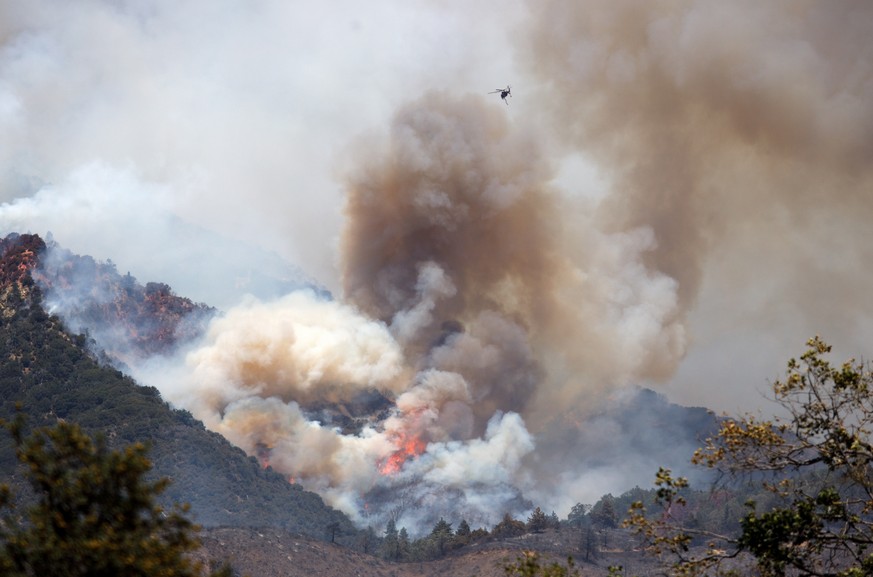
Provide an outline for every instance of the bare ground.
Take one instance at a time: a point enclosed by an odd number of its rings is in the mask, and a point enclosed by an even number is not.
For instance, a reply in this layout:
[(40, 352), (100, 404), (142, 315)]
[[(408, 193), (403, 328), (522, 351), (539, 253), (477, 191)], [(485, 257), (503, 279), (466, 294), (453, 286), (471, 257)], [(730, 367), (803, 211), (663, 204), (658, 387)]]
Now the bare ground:
[(576, 545), (583, 542), (581, 531), (565, 530), (501, 541), (489, 541), (466, 547), (445, 558), (436, 561), (407, 563), (389, 562), (348, 548), (271, 528), (258, 529), (242, 528), (212, 528), (202, 531), (203, 548), (198, 556), (213, 567), (228, 561), (239, 576), (260, 577), (506, 577), (504, 566), (515, 561), (526, 550), (538, 551), (544, 561), (565, 563), (568, 556), (573, 556), (582, 577), (599, 577), (607, 575), (609, 565), (623, 565), (627, 575), (643, 576), (661, 574), (655, 564), (634, 550), (630, 537), (618, 531), (612, 534), (608, 543), (586, 562), (584, 552)]

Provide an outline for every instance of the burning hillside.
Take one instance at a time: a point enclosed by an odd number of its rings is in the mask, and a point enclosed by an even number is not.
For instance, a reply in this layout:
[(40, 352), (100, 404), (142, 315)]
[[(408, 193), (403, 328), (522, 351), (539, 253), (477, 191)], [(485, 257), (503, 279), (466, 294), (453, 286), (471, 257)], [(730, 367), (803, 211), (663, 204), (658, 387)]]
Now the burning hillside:
[(61, 315), (70, 329), (77, 332), (86, 331), (120, 364), (136, 364), (155, 355), (168, 354), (181, 345), (198, 337), (215, 310), (207, 305), (194, 303), (189, 299), (175, 295), (169, 285), (150, 281), (143, 286), (129, 273), (121, 276), (111, 262), (100, 263), (89, 256), (76, 255), (50, 242), (40, 261), (40, 267), (34, 271), (34, 278), (48, 295), (46, 306), (49, 312)]
[[(168, 292), (91, 294), (101, 274), (46, 273), (57, 312), (79, 310), (66, 321), (111, 348), (122, 341), (167, 343), (140, 355), (123, 353), (135, 376), (233, 442), (362, 521), (376, 525), (393, 516), (400, 525), (454, 510), (485, 524), (535, 504), (564, 514), (573, 504), (648, 478), (662, 460), (652, 448), (665, 444), (684, 462), (674, 440), (660, 443), (658, 418), (642, 436), (632, 422), (598, 414), (627, 400), (629, 385), (665, 382), (689, 399), (720, 399), (734, 408), (765, 380), (787, 346), (817, 332), (839, 333), (840, 344), (869, 341), (871, 202), (871, 6), (863, 1), (830, 4), (792, 0), (730, 4), (705, 0), (595, 0), (584, 10), (570, 0), (518, 3), (482, 25), (439, 1), (435, 12), (412, 10), (447, 26), (445, 34), (407, 34), (418, 27), (368, 7), (353, 21), (325, 17), (302, 32), (299, 15), (280, 1), (219, 15), (210, 3), (184, 10), (75, 7), (78, 26), (67, 30), (40, 8), (11, 12), (0, 55), (0, 119), (14, 145), (0, 157), (1, 177), (14, 200), (0, 207), (3, 228), (55, 229), (85, 245), (150, 264), (164, 256), (188, 265), (196, 251), (179, 232), (189, 222), (270, 248), (333, 275), (334, 296), (307, 289), (233, 300), (201, 330), (186, 330), (198, 307), (176, 310)], [(484, 75), (466, 64), (511, 57), (506, 47), (479, 53), (485, 27), (505, 24), (515, 13), (513, 100), (507, 106), (478, 86)], [(287, 66), (291, 54), (367, 55), (347, 68), (362, 76), (332, 87), (306, 76), (326, 63)], [(320, 45), (322, 23), (344, 41), (383, 39), (430, 42), (425, 59), (394, 45), (373, 52)], [(244, 266), (220, 277), (246, 285), (264, 271), (242, 250)], [(100, 300), (98, 308), (65, 307), (62, 292)], [(97, 325), (117, 314), (131, 320), (120, 331), (104, 333)], [(93, 27), (109, 32), (107, 45), (91, 46)], [(263, 33), (286, 49), (270, 59)], [(179, 266), (202, 287), (218, 284)], [(286, 99), (310, 91), (309, 108)], [(228, 253), (206, 242), (215, 263)], [(129, 134), (116, 127), (143, 117)], [(165, 314), (166, 323), (148, 326), (151, 315)]]
[[(534, 439), (520, 413), (497, 410), (478, 432), (471, 381), (481, 378), (495, 361), (522, 368), (533, 362), (530, 357), (502, 356), (495, 344), (480, 348), (472, 369), (452, 357), (450, 348), (487, 336), (480, 326), (468, 331), (457, 321), (441, 323), (430, 351), (435, 361), (418, 360), (418, 371), (409, 365), (409, 355), (384, 323), (367, 319), (351, 307), (322, 299), (311, 292), (293, 293), (273, 304), (255, 302), (215, 317), (201, 340), (178, 330), (169, 341), (166, 328), (196, 326), (204, 311), (157, 282), (142, 286), (105, 263), (71, 253), (34, 235), (12, 235), (0, 240), (2, 270), (13, 276), (7, 284), (36, 277), (56, 311), (83, 325), (114, 364), (125, 358), (149, 381), (162, 383), (164, 394), (204, 419), (209, 427), (221, 433), (293, 482), (316, 490), (361, 520), (377, 524), (390, 517), (413, 528), (428, 525), (436, 519), (462, 516), (475, 525), (489, 526), (507, 510), (521, 515), (532, 506), (531, 494), (539, 499), (537, 467), (560, 473), (570, 469), (549, 461), (548, 450), (534, 454)], [(682, 441), (707, 427), (701, 420), (664, 432), (664, 422), (675, 428), (686, 413), (669, 415), (656, 399), (630, 396), (593, 421), (585, 414), (561, 412), (540, 435), (547, 445), (567, 447), (577, 460), (597, 470), (616, 466), (608, 456), (622, 435), (651, 454), (659, 454), (650, 432)], [(188, 343), (182, 366), (165, 354), (169, 343)], [(653, 415), (644, 432), (635, 430), (648, 410)], [(607, 444), (599, 435), (604, 426), (612, 437)], [(486, 327), (505, 328), (494, 316)], [(148, 370), (170, 371), (162, 380)], [(125, 295), (122, 300), (106, 299), (104, 295)], [(467, 378), (458, 371), (471, 369)], [(635, 416), (623, 421), (624, 412)]]
[[(495, 522), (507, 509), (520, 514), (528, 503), (521, 496), (543, 489), (545, 479), (529, 468), (535, 444), (529, 423), (547, 423), (556, 401), (575, 399), (602, 376), (584, 366), (598, 366), (631, 346), (648, 351), (681, 351), (681, 327), (671, 325), (670, 279), (653, 278), (633, 290), (640, 298), (666, 291), (667, 295), (642, 303), (648, 323), (665, 323), (640, 334), (614, 332), (605, 317), (618, 311), (595, 311), (583, 319), (578, 304), (593, 288), (561, 247), (560, 233), (553, 228), (558, 202), (546, 183), (552, 176), (529, 136), (511, 131), (502, 112), (491, 110), (481, 100), (431, 93), (400, 111), (383, 144), (366, 143), (370, 155), (349, 173), (348, 227), (344, 239), (345, 301), (326, 301), (301, 291), (271, 303), (250, 301), (213, 322), (202, 345), (187, 354), (184, 367), (160, 380), (162, 391), (249, 452), (268, 456), (269, 464), (354, 516), (381, 523), (390, 515), (415, 526), (415, 515), (434, 516), (434, 508), (484, 524)], [(394, 400), (392, 410), (372, 418), (351, 435), (312, 416), (313, 405), (326, 402), (340, 404), (369, 389)], [(670, 363), (670, 356), (626, 356), (619, 380), (646, 376), (654, 364)], [(389, 497), (392, 487), (404, 495), (405, 505)], [(590, 342), (596, 326), (598, 347), (579, 346)], [(536, 458), (546, 461), (552, 447)]]
[[(155, 282), (142, 287), (88, 258), (75, 258), (58, 248), (48, 253), (42, 275), (53, 305), (77, 331), (85, 327), (100, 345), (126, 360), (139, 381), (157, 386), (165, 397), (267, 464), (361, 521), (380, 524), (389, 518), (416, 528), (436, 518), (465, 516), (471, 524), (492, 525), (507, 511), (523, 515), (533, 501), (558, 510), (577, 496), (554, 491), (567, 476), (577, 477), (583, 461), (566, 459), (573, 442), (536, 448), (536, 435), (565, 420), (553, 418), (591, 390), (653, 375), (676, 362), (682, 350), (682, 327), (676, 323), (672, 280), (640, 268), (627, 268), (648, 245), (645, 234), (612, 237), (610, 257), (568, 252), (554, 224), (562, 206), (549, 184), (552, 174), (531, 135), (511, 130), (504, 114), (477, 98), (431, 93), (400, 110), (382, 143), (371, 142), (348, 172), (348, 225), (343, 240), (344, 299), (334, 300), (307, 289), (268, 302), (253, 298), (213, 318), (202, 334), (179, 332), (209, 310), (175, 298)], [(623, 287), (622, 300), (606, 299), (601, 278), (583, 269), (615, 271), (610, 287)], [(156, 355), (175, 343), (188, 343), (176, 357)], [(114, 273), (115, 284), (103, 282)]]

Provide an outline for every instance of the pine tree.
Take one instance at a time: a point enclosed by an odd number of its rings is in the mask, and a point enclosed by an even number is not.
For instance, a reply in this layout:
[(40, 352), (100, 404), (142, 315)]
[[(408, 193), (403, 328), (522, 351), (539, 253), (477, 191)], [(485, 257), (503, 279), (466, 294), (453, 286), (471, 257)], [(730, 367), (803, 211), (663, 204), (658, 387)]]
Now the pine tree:
[(525, 523), (517, 520), (513, 519), (511, 515), (507, 512), (502, 520), (491, 530), (491, 535), (496, 538), (507, 538), (522, 535), (526, 529)]
[[(62, 422), (51, 428), (39, 429), (25, 437), (23, 418), (5, 424), (12, 434), (18, 460), (27, 467), (25, 473), (37, 500), (21, 515), (9, 511), (0, 522), (0, 574), (12, 576), (96, 577), (122, 575), (133, 577), (165, 576), (170, 577), (195, 577), (203, 573), (201, 564), (192, 561), (187, 554), (198, 548), (197, 527), (183, 515), (188, 508), (178, 506), (167, 512), (154, 500), (169, 485), (167, 480), (145, 481), (151, 465), (143, 445), (137, 444), (118, 451), (109, 450), (102, 439), (94, 441), (76, 425)], [(9, 489), (4, 487), (0, 500), (0, 506), (11, 510), (13, 505)], [(230, 568), (225, 568), (213, 575), (230, 575)]]
[(604, 528), (615, 528), (618, 524), (618, 518), (615, 507), (614, 497), (610, 494), (606, 494), (593, 508), (590, 515), (594, 524)]
[(455, 541), (458, 546), (463, 546), (469, 544), (471, 540), (471, 529), (469, 525), (465, 519), (462, 519), (455, 533)]
[(435, 554), (441, 556), (451, 547), (453, 540), (453, 532), (451, 524), (446, 521), (441, 517), (432, 530), (428, 539), (432, 544)]
[(540, 533), (546, 529), (548, 525), (548, 518), (544, 512), (542, 511), (540, 507), (536, 507), (528, 519), (526, 526), (527, 530), (534, 533)]
[(402, 527), (399, 532), (398, 537), (398, 559), (404, 560), (408, 558), (410, 554), (410, 540), (406, 528)]
[(381, 557), (387, 560), (398, 560), (400, 553), (400, 547), (399, 536), (394, 519), (390, 519), (387, 524), (384, 536), (380, 550)]
[(561, 523), (559, 518), (556, 512), (552, 510), (552, 513), (548, 516), (547, 523), (547, 527), (556, 530), (561, 530)]
[(366, 530), (362, 531), (358, 536), (358, 543), (361, 551), (365, 554), (371, 554), (375, 553), (380, 540), (372, 526), (368, 526)]
[(567, 519), (568, 524), (572, 526), (584, 526), (590, 523), (589, 513), (591, 512), (592, 506), (588, 504), (577, 503), (572, 507)]

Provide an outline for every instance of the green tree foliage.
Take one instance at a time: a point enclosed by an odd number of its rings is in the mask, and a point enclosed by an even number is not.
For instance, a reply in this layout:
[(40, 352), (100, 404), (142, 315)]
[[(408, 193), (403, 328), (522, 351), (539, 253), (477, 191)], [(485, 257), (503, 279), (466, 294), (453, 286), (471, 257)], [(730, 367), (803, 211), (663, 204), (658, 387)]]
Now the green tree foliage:
[(590, 519), (589, 514), (591, 510), (592, 506), (589, 504), (576, 503), (571, 509), (567, 518), (567, 524), (571, 526), (582, 527), (590, 524)]
[(342, 533), (342, 527), (340, 523), (336, 521), (332, 521), (326, 525), (325, 530), (325, 538), (331, 543), (336, 543), (336, 537)]
[(495, 538), (508, 538), (523, 535), (526, 531), (526, 527), (524, 522), (514, 519), (509, 513), (505, 513), (503, 519), (491, 530), (491, 536)]
[[(37, 498), (21, 517), (7, 510), (0, 528), (0, 565), (3, 575), (18, 576), (92, 577), (121, 575), (146, 577), (154, 575), (188, 577), (203, 574), (202, 565), (191, 560), (188, 554), (199, 546), (195, 527), (185, 516), (184, 506), (166, 511), (154, 500), (168, 485), (167, 480), (147, 481), (146, 476), (151, 468), (144, 445), (130, 446), (121, 451), (110, 450), (102, 440), (93, 441), (79, 426), (62, 422), (51, 428), (38, 429), (28, 436), (24, 436), (23, 421), (19, 419), (8, 425), (14, 441), (18, 460), (25, 466), (27, 478)], [(7, 490), (3, 494), (3, 507), (11, 508), (11, 498)], [(226, 568), (212, 575), (230, 575), (230, 569)]]
[(615, 499), (610, 493), (602, 497), (592, 508), (590, 515), (592, 523), (601, 528), (614, 528), (618, 526), (618, 517), (615, 505)]
[(387, 524), (384, 536), (380, 548), (380, 556), (384, 559), (392, 561), (398, 560), (400, 557), (400, 547), (399, 534), (394, 520), (390, 519)]
[(549, 517), (542, 511), (540, 507), (536, 507), (536, 509), (532, 512), (527, 521), (526, 526), (527, 530), (534, 533), (540, 533), (549, 527)]
[(547, 516), (547, 528), (557, 530), (561, 530), (561, 523), (559, 518), (556, 512), (552, 510), (552, 513)]
[(379, 539), (375, 531), (372, 526), (369, 526), (364, 530), (358, 533), (358, 546), (361, 551), (366, 554), (375, 553), (376, 548), (379, 546)]
[[(394, 523), (389, 521), (382, 543), (381, 553), (383, 558), (392, 559), (387, 553), (393, 550), (393, 544), (396, 540), (397, 554), (393, 559), (401, 561), (427, 561), (441, 558), (451, 552), (477, 541), (485, 539), (489, 536), (488, 531), (481, 528), (472, 530), (467, 520), (461, 520), (457, 530), (452, 530), (452, 524), (441, 517), (434, 525), (429, 533), (418, 539), (411, 541), (405, 528), (396, 531)], [(516, 521), (520, 526), (524, 527), (523, 523)], [(392, 532), (396, 537), (392, 538)]]
[(588, 524), (583, 530), (582, 540), (580, 544), (585, 556), (585, 561), (588, 562), (597, 557), (599, 553), (599, 543), (600, 541), (597, 532), (592, 524)]
[(401, 528), (398, 534), (398, 559), (408, 559), (410, 555), (411, 545), (408, 533), (405, 527), (401, 527)]
[(451, 523), (449, 523), (442, 518), (440, 518), (433, 528), (428, 539), (432, 552), (432, 557), (439, 557), (443, 555), (449, 550), (454, 548), (454, 534)]
[(826, 359), (832, 348), (817, 337), (809, 341), (807, 351), (798, 359), (789, 360), (786, 377), (772, 384), (773, 397), (780, 407), (779, 416), (767, 421), (751, 415), (724, 420), (717, 434), (696, 452), (691, 462), (714, 469), (732, 478), (759, 486), (768, 498), (750, 501), (735, 533), (721, 534), (689, 526), (681, 514), (686, 507), (687, 481), (662, 469), (656, 478), (659, 515), (651, 516), (641, 502), (634, 505), (627, 523), (643, 536), (651, 552), (673, 554), (675, 575), (720, 575), (740, 571), (746, 575), (778, 576), (793, 575), (854, 577), (873, 574), (873, 445), (870, 440), (873, 429), (873, 375), (868, 366), (851, 360), (836, 367)]
[(455, 542), (459, 548), (468, 544), (472, 541), (472, 529), (466, 520), (462, 519), (455, 533)]

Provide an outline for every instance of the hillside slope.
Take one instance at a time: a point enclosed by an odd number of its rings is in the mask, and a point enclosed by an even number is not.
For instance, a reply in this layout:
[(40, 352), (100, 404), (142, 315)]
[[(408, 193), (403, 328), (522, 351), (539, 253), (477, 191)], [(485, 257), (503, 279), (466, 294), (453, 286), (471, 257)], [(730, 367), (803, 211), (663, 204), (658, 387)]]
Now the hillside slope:
[[(57, 317), (48, 314), (43, 308), (41, 291), (32, 275), (46, 244), (36, 235), (10, 235), (0, 241), (0, 371), (0, 417), (9, 418), (19, 405), (34, 426), (51, 424), (61, 419), (76, 421), (92, 433), (105, 435), (113, 445), (147, 442), (156, 475), (169, 478), (173, 481), (165, 495), (166, 499), (190, 503), (193, 518), (202, 525), (273, 526), (323, 539), (326, 526), (337, 522), (348, 540), (356, 531), (345, 515), (326, 506), (319, 496), (297, 487), (270, 469), (263, 469), (258, 462), (214, 432), (209, 432), (187, 412), (171, 409), (154, 388), (140, 386), (117, 370), (101, 365), (88, 350), (86, 336), (68, 334)], [(3, 436), (0, 442), (0, 482), (16, 482), (15, 463), (9, 439)]]
[(201, 558), (216, 564), (230, 558), (239, 573), (256, 577), (345, 577), (352, 575), (359, 577), (506, 577), (506, 565), (512, 564), (527, 551), (538, 551), (544, 565), (553, 562), (565, 564), (568, 556), (572, 556), (581, 574), (587, 577), (607, 577), (610, 566), (622, 566), (628, 575), (643, 576), (664, 574), (655, 559), (646, 557), (629, 546), (633, 543), (623, 531), (615, 530), (611, 536), (613, 546), (587, 561), (583, 550), (585, 533), (577, 529), (567, 529), (535, 535), (529, 534), (519, 538), (481, 542), (454, 552), (441, 559), (421, 562), (389, 562), (354, 550), (269, 528), (250, 529), (226, 527), (209, 529), (204, 532)]

